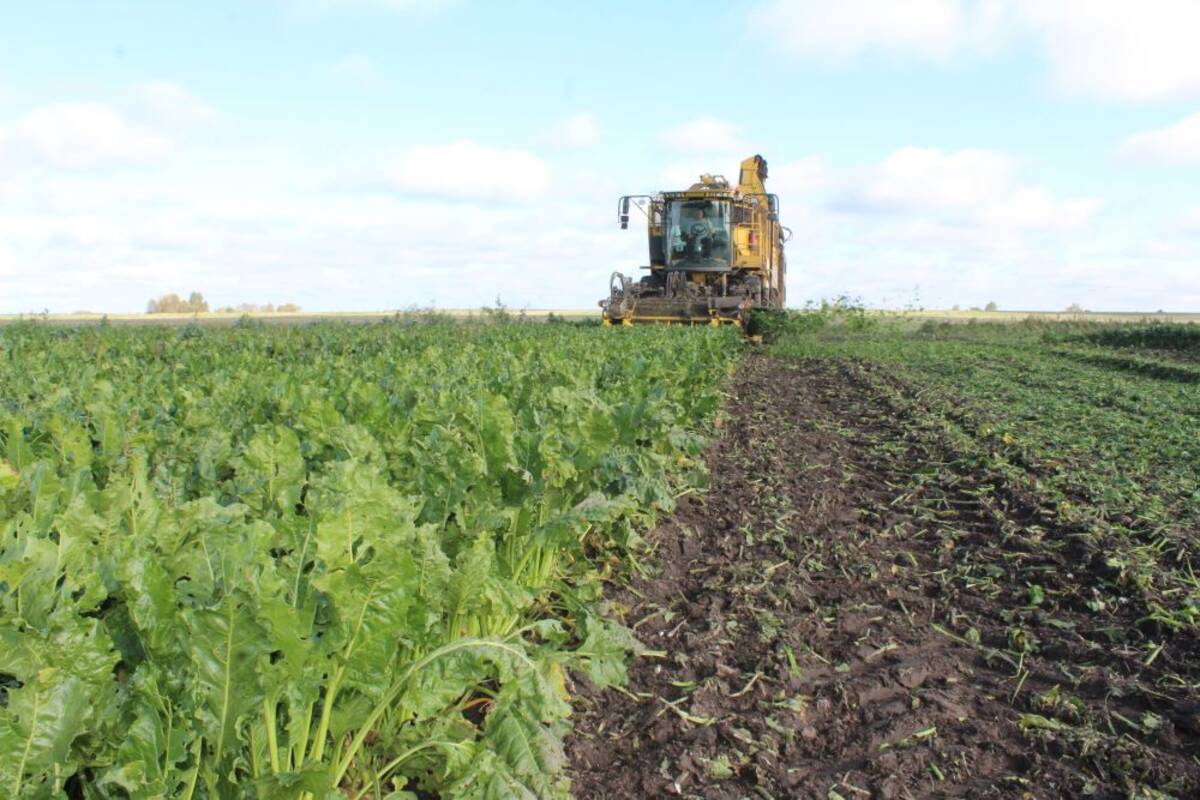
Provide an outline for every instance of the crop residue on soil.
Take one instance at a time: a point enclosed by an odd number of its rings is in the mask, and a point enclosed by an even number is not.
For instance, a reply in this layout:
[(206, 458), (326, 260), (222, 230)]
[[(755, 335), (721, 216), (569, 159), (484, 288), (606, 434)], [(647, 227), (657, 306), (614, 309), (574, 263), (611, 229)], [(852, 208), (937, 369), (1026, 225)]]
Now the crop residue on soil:
[[(825, 360), (783, 361), (751, 355), (734, 380), (726, 429), (710, 449), (711, 489), (704, 497), (684, 499), (675, 515), (651, 534), (655, 573), (610, 591), (612, 609), (651, 651), (631, 664), (627, 692), (578, 686), (576, 728), (568, 747), (575, 795), (580, 798), (684, 796), (709, 798), (1193, 796), (1200, 786), (1200, 719), (1196, 691), (1160, 679), (1169, 668), (1194, 680), (1199, 667), (1151, 661), (1106, 645), (1104, 634), (1113, 617), (1100, 624), (1078, 603), (1040, 609), (1026, 584), (1007, 586), (1020, 569), (1044, 569), (1046, 586), (1087, 586), (1087, 564), (1069, 564), (1058, 550), (1039, 544), (1066, 535), (983, 476), (965, 473), (918, 420), (904, 419), (874, 387), (907, 388), (869, 364)], [(919, 498), (909, 490), (914, 473), (935, 472)], [(989, 580), (970, 579), (980, 565), (992, 565)], [(1136, 625), (1138, 611), (1132, 607), (1116, 624)]]

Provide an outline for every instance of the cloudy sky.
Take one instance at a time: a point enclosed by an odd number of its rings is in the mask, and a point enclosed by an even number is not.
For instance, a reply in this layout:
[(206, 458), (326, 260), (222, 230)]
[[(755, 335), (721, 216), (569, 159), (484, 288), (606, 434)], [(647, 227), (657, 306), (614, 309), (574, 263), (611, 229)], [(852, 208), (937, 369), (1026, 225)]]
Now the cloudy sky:
[(4, 1), (0, 36), (0, 312), (140, 311), (152, 295), (199, 290), (215, 305), (290, 301), (312, 310), (364, 310), (428, 306), (594, 307), (613, 269), (632, 271), (646, 259), (644, 234), (615, 226), (616, 196), (682, 187), (702, 171), (735, 175), (740, 158), (762, 152), (794, 238), (788, 246), (791, 303), (848, 293), (880, 306), (968, 307), (992, 301), (1011, 309), (1200, 310), (1200, 1), (1186, 0), (749, 0), (742, 2), (561, 2), (452, 0), (213, 0), (203, 3)]

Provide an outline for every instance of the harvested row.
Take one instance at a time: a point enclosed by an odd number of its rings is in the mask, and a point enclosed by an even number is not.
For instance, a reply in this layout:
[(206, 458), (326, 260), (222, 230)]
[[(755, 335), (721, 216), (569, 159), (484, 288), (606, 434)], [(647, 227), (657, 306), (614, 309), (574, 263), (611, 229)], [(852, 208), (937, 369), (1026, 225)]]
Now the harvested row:
[(709, 450), (713, 489), (687, 504), (651, 536), (661, 571), (614, 592), (611, 611), (633, 627), (651, 652), (636, 661), (627, 693), (590, 689), (570, 750), (579, 796), (787, 797), (1064, 796), (1190, 796), (1200, 788), (1195, 648), (1186, 630), (1147, 650), (1136, 632), (1146, 606), (1114, 601), (1111, 568), (1071, 550), (1078, 537), (1009, 469), (995, 470), (957, 445), (976, 441), (927, 394), (868, 362), (815, 359), (792, 362), (752, 356), (738, 375), (726, 435)]

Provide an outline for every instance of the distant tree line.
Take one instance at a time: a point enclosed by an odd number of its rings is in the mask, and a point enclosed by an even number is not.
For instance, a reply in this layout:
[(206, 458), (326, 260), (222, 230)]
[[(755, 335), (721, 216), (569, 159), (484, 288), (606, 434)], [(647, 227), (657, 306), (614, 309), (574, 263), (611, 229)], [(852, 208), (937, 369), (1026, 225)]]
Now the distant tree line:
[(296, 313), (302, 310), (299, 305), (292, 303), (285, 303), (277, 305), (269, 303), (263, 305), (248, 303), (242, 303), (236, 306), (227, 306), (216, 309), (218, 313)]
[(178, 295), (173, 293), (165, 294), (156, 299), (151, 299), (147, 305), (147, 313), (197, 313), (209, 311), (209, 305), (200, 292), (192, 292), (185, 301)]
[[(156, 299), (151, 299), (147, 305), (147, 313), (202, 313), (210, 311), (210, 306), (201, 293), (193, 291), (186, 300), (174, 293), (165, 294)], [(302, 310), (298, 304), (286, 303), (276, 305), (269, 303), (263, 305), (248, 303), (243, 303), (236, 306), (226, 306), (217, 309), (217, 313), (295, 313)]]

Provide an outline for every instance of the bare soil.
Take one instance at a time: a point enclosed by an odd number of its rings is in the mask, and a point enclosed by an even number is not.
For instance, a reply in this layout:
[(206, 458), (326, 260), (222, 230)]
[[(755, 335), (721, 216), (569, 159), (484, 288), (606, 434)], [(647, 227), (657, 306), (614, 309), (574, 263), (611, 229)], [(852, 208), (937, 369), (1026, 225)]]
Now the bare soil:
[[(1155, 658), (1113, 644), (1113, 627), (1139, 624), (1139, 609), (1106, 609), (1101, 618), (1086, 604), (1090, 583), (1103, 578), (1104, 563), (1079, 556), (1037, 503), (988, 476), (963, 472), (932, 426), (888, 400), (888, 392), (919, 396), (877, 366), (837, 361), (782, 361), (751, 354), (733, 380), (724, 430), (707, 453), (712, 487), (705, 495), (685, 498), (675, 514), (651, 533), (651, 570), (609, 589), (611, 613), (634, 630), (649, 651), (632, 662), (626, 691), (576, 685), (575, 733), (567, 743), (574, 791), (578, 798), (699, 797), (705, 798), (1132, 797), (1194, 797), (1200, 792), (1199, 650), (1183, 639)], [(1043, 602), (1023, 579), (1033, 569), (1056, 600)]]

